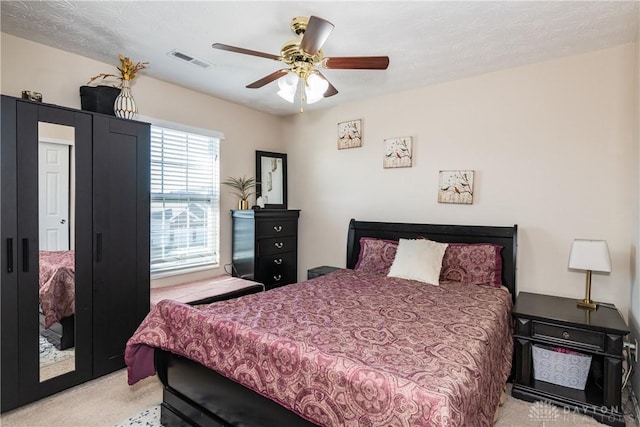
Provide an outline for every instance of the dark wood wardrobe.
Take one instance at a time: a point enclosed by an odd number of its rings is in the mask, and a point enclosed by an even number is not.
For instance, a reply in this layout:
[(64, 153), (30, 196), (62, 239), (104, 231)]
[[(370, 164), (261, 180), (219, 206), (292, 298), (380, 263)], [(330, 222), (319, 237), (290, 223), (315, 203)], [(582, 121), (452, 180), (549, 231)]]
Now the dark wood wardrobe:
[[(123, 355), (126, 342), (149, 310), (149, 211), (150, 125), (99, 114), (3, 96), (1, 107), (1, 205), (0, 228), (1, 246), (0, 299), (1, 303), (0, 404), (3, 412), (124, 367)], [(73, 347), (62, 352), (49, 352), (50, 346), (41, 333), (44, 328), (38, 318), (43, 309), (39, 295), (41, 251), (71, 252), (74, 257), (75, 304), (72, 326), (65, 334), (72, 334)]]

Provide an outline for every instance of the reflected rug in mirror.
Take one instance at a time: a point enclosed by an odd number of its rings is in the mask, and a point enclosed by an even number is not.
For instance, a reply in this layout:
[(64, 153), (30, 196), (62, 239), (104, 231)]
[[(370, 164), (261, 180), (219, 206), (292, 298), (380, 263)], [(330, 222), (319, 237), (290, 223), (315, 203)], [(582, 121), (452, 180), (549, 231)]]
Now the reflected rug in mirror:
[(75, 348), (70, 348), (66, 350), (59, 350), (44, 337), (41, 335), (39, 335), (40, 363), (41, 367), (51, 364), (60, 362), (68, 359), (74, 357), (75, 353)]

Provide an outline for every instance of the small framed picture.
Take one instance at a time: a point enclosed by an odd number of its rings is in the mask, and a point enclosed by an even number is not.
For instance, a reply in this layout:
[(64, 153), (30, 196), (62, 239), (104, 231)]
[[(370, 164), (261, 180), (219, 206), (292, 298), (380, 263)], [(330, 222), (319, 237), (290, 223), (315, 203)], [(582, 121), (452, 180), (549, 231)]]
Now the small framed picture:
[(338, 131), (337, 148), (340, 149), (354, 148), (362, 146), (362, 120), (360, 119), (338, 123)]
[(412, 165), (413, 150), (412, 145), (412, 137), (401, 137), (397, 138), (389, 138), (384, 140), (383, 168), (394, 168), (411, 167)]
[(473, 200), (473, 190), (474, 170), (445, 170), (439, 172), (439, 179), (438, 202), (441, 203), (466, 204), (472, 204)]

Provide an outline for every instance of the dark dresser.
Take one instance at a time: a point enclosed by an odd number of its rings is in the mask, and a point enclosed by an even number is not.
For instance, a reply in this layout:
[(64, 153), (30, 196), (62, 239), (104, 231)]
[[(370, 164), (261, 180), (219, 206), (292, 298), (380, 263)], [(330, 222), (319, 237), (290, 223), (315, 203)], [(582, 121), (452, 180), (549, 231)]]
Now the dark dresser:
[(276, 287), (297, 282), (297, 243), (299, 210), (273, 209), (262, 209), (258, 210), (232, 210), (232, 268), (233, 276), (256, 281), (264, 284), (266, 290)]

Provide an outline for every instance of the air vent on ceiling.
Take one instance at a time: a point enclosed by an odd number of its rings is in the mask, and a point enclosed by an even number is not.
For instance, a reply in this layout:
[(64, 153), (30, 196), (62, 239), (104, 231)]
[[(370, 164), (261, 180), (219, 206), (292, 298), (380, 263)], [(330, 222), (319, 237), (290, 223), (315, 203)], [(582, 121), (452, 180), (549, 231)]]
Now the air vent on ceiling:
[(207, 68), (211, 66), (211, 64), (187, 54), (176, 49), (175, 49), (168, 53), (169, 55), (197, 66), (203, 68)]

